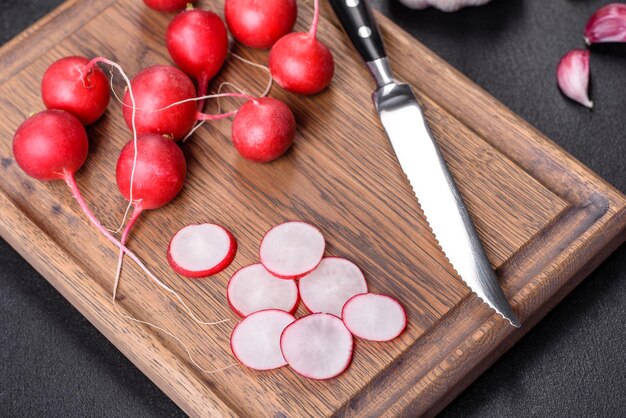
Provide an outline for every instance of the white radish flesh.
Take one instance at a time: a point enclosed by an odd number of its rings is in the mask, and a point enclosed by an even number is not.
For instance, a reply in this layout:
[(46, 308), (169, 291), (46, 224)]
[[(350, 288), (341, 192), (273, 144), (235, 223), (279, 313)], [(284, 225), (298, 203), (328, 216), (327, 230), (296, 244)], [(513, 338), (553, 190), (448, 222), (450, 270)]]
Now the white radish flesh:
[(407, 323), (406, 316), (404, 309), (395, 299), (385, 295), (370, 293), (353, 296), (345, 305), (342, 312), (342, 317), (345, 324), (352, 334), (360, 338), (373, 341), (388, 341), (393, 339), (400, 335), (405, 328)]
[(337, 257), (328, 257), (323, 259), (315, 270), (300, 279), (298, 286), (302, 301), (310, 312), (317, 313), (330, 313), (341, 318), (341, 311), (346, 301), (355, 295), (367, 292), (367, 285), (363, 273), (355, 264), (348, 260)]
[(255, 312), (268, 309), (277, 309), (292, 313), (297, 309), (298, 301), (298, 291), (296, 283), (290, 280), (285, 280), (277, 278), (272, 275), (260, 264), (255, 264), (241, 268), (231, 278), (227, 287), (227, 298), (231, 307), (235, 313), (243, 317), (247, 316)]
[(353, 346), (353, 339), (351, 334), (340, 319), (333, 315), (320, 313), (306, 316), (297, 320), (285, 328), (281, 337), (280, 346), (285, 360), (294, 371), (306, 377), (319, 380), (327, 379), (337, 376), (347, 369), (352, 358)]
[(284, 279), (297, 279), (309, 273), (317, 267), (321, 260), (325, 249), (325, 241), (323, 236), (317, 228), (305, 222), (287, 222), (278, 225), (269, 230), (264, 236), (260, 246), (260, 260), (264, 267), (274, 276)]
[(281, 367), (287, 364), (282, 355), (280, 345), (281, 335), (286, 327), (295, 321), (294, 317), (290, 314), (280, 310), (265, 310), (251, 314), (236, 325), (231, 335), (231, 348), (234, 355), (241, 363), (250, 368), (258, 370), (269, 370)]
[(186, 226), (175, 234), (168, 247), (168, 260), (172, 268), (181, 275), (192, 278), (206, 277), (220, 272), (231, 263), (236, 253), (237, 247), (236, 241), (232, 234), (223, 227), (212, 224), (199, 224)]

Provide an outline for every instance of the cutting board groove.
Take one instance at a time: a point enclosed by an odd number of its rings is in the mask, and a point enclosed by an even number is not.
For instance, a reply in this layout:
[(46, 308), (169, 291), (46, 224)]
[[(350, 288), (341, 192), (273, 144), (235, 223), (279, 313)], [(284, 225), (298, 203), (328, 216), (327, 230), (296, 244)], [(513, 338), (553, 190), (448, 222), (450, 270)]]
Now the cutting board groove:
[[(237, 319), (229, 310), (225, 298), (226, 279), (238, 268), (257, 261), (258, 243), (264, 231), (285, 219), (303, 219), (320, 226), (328, 240), (327, 254), (349, 257), (364, 269), (370, 290), (392, 294), (405, 304), (410, 322), (405, 334), (390, 344), (357, 341), (354, 362), (344, 375), (322, 383), (301, 378), (287, 368), (261, 373), (239, 367), (208, 376), (192, 366), (183, 348), (166, 335), (118, 316), (111, 307), (110, 294), (117, 252), (86, 221), (63, 184), (34, 182), (19, 170), (11, 154), (11, 134), (29, 113), (43, 109), (38, 89), (41, 76), (49, 64), (64, 55), (104, 55), (120, 61), (131, 75), (148, 65), (169, 63), (162, 37), (170, 17), (146, 9), (140, 0), (69, 1), (0, 49), (0, 98), (4, 111), (0, 149), (0, 234), (173, 400), (192, 416), (401, 416), (434, 415), (536, 323), (583, 278), (626, 239), (626, 198), (382, 15), (378, 15), (392, 65), (398, 77), (413, 85), (508, 298), (524, 325), (514, 330), (470, 293), (439, 250), (379, 124), (370, 101), (372, 82), (326, 4), (322, 8), (320, 39), (333, 48), (337, 72), (330, 88), (315, 97), (296, 97), (274, 86), (271, 94), (289, 104), (298, 119), (298, 137), (292, 150), (276, 163), (261, 165), (241, 160), (230, 143), (230, 120), (207, 124), (182, 148), (188, 160), (189, 180), (182, 194), (164, 209), (143, 215), (129, 243), (165, 282), (178, 290), (196, 314), (206, 319), (229, 318), (228, 324), (205, 328), (191, 322), (178, 305), (162, 293), (131, 263), (127, 263), (119, 295), (119, 308), (128, 315), (152, 319), (181, 337), (204, 368), (225, 366), (233, 361), (228, 344), (229, 333)], [(204, 280), (187, 280), (174, 275), (163, 257), (169, 238), (180, 226), (205, 220), (228, 226), (238, 238), (240, 250), (234, 263), (223, 274)], [(120, 148), (131, 138), (114, 101), (104, 118), (89, 129), (91, 153), (77, 179), (89, 203), (107, 227), (117, 224), (125, 206), (114, 184), (113, 171)], [(230, 61), (211, 87), (226, 79), (255, 93), (264, 90), (265, 72)], [(267, 53), (233, 45), (235, 52), (257, 62), (266, 62)], [(298, 28), (303, 30), (311, 17), (311, 4), (300, 2)], [(204, 1), (200, 6), (220, 12), (222, 2)], [(119, 92), (125, 87), (116, 76), (114, 85)]]

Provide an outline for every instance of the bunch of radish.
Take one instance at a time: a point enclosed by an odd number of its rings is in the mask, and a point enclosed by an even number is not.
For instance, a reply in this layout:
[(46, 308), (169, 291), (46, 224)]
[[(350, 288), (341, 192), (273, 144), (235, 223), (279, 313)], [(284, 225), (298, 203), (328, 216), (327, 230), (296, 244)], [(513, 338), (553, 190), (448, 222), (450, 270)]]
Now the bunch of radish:
[[(187, 9), (176, 15), (167, 28), (166, 37), (167, 48), (172, 59), (183, 72), (197, 81), (197, 90), (192, 94), (190, 80), (183, 80), (180, 74), (173, 74), (172, 69), (147, 69), (133, 80), (138, 98), (138, 132), (155, 131), (177, 140), (184, 139), (190, 134), (196, 121), (214, 120), (234, 116), (232, 127), (232, 141), (238, 152), (247, 159), (258, 162), (269, 162), (282, 156), (292, 144), (295, 136), (295, 119), (288, 106), (274, 98), (255, 98), (245, 95), (228, 93), (207, 96), (210, 81), (220, 70), (228, 56), (228, 40), (226, 26), (217, 14), (188, 5)], [(269, 71), (278, 84), (290, 92), (310, 95), (322, 91), (330, 84), (334, 71), (333, 57), (329, 49), (316, 38), (319, 16), (319, 1), (315, 0), (313, 20), (309, 32), (291, 33), (297, 17), (296, 0), (225, 0), (224, 11), (227, 25), (234, 37), (243, 44), (255, 48), (271, 48), (269, 56)], [(203, 114), (205, 99), (218, 96), (245, 97), (247, 101), (237, 110), (219, 115)], [(146, 4), (157, 10), (168, 12), (182, 8), (180, 2), (146, 0)], [(149, 94), (153, 86), (164, 81), (165, 72), (173, 78), (170, 89)], [(128, 98), (125, 98), (127, 124), (129, 109)], [(191, 104), (197, 100), (197, 112), (192, 112)]]
[[(13, 151), (16, 162), (27, 175), (42, 181), (63, 180), (92, 224), (120, 251), (112, 297), (114, 308), (124, 256), (128, 255), (156, 285), (176, 298), (195, 322), (207, 325), (223, 322), (205, 322), (197, 318), (178, 294), (152, 273), (139, 257), (126, 246), (131, 230), (143, 212), (163, 207), (180, 193), (187, 178), (187, 164), (180, 145), (201, 123), (233, 116), (232, 139), (234, 147), (246, 159), (265, 163), (279, 158), (291, 147), (296, 134), (296, 119), (287, 104), (272, 97), (254, 97), (243, 92), (207, 95), (209, 83), (221, 69), (228, 55), (228, 35), (225, 22), (215, 13), (194, 8), (179, 0), (144, 0), (147, 5), (162, 12), (177, 13), (166, 30), (167, 49), (178, 68), (170, 65), (153, 65), (142, 70), (130, 81), (119, 64), (105, 58), (65, 57), (51, 64), (42, 78), (41, 95), (47, 109), (30, 117), (17, 128), (13, 140)], [(352, 353), (352, 334), (375, 340), (388, 340), (399, 334), (405, 326), (404, 312), (399, 305), (402, 321), (387, 306), (384, 315), (361, 315), (363, 308), (356, 295), (368, 295), (365, 280), (358, 267), (344, 259), (329, 257), (323, 259), (325, 240), (317, 229), (303, 222), (290, 222), (275, 227), (266, 234), (261, 245), (261, 263), (241, 269), (231, 279), (228, 286), (228, 301), (237, 314), (246, 318), (233, 330), (232, 343), (234, 355), (249, 367), (270, 369), (286, 364), (305, 376), (320, 379), (336, 376), (348, 366)], [(315, 0), (313, 23), (307, 33), (291, 33), (298, 13), (295, 0), (226, 0), (225, 13), (228, 27), (236, 39), (253, 48), (270, 48), (268, 71), (284, 89), (298, 94), (315, 94), (326, 88), (332, 79), (334, 68), (332, 54), (316, 37), (319, 18), (319, 3)], [(120, 228), (113, 233), (102, 225), (83, 198), (75, 176), (86, 160), (89, 148), (85, 125), (95, 124), (107, 110), (111, 94), (107, 77), (98, 65), (112, 66), (123, 76), (127, 86), (122, 102), (122, 115), (133, 137), (120, 151), (115, 173), (117, 186), (128, 207)], [(199, 278), (217, 274), (231, 264), (237, 252), (237, 243), (230, 231), (220, 225), (200, 224), (187, 226), (174, 235), (167, 250), (167, 260), (174, 271), (186, 277)], [(244, 100), (239, 109), (219, 114), (203, 113), (205, 100), (217, 97), (230, 97)], [(293, 317), (300, 299), (313, 314), (297, 320)], [(319, 345), (303, 349), (302, 334), (318, 339)], [(171, 333), (151, 323), (120, 313), (126, 318), (153, 326), (183, 342)], [(265, 354), (246, 343), (253, 339), (264, 344)], [(384, 306), (368, 300), (366, 305)], [(370, 322), (359, 322), (359, 316)], [(121, 231), (119, 240), (113, 235)]]
[[(385, 295), (369, 293), (364, 275), (353, 262), (340, 257), (324, 257), (325, 239), (319, 230), (308, 223), (291, 221), (275, 226), (266, 233), (260, 244), (260, 263), (241, 268), (231, 278), (227, 287), (227, 298), (233, 311), (244, 319), (237, 324), (231, 335), (231, 348), (234, 356), (245, 366), (258, 370), (269, 370), (288, 365), (296, 372), (306, 377), (319, 380), (332, 378), (344, 372), (351, 362), (354, 344), (353, 336), (372, 341), (389, 341), (400, 335), (407, 325), (404, 308), (394, 299)], [(301, 300), (310, 314), (297, 319), (294, 315)]]

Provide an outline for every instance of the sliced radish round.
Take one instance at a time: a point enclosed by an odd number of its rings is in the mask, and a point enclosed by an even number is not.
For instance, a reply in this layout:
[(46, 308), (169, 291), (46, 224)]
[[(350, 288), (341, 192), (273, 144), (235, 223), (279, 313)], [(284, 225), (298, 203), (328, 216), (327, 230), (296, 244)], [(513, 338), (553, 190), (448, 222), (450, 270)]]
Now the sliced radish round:
[(364, 275), (358, 267), (350, 261), (339, 257), (327, 257), (322, 259), (317, 268), (307, 275), (301, 278), (298, 285), (301, 298), (308, 310), (314, 313), (330, 313), (341, 318), (341, 312), (345, 302), (353, 296), (368, 291)]
[(330, 314), (319, 313), (309, 315), (297, 320), (285, 328), (280, 339), (280, 345), (284, 358), (293, 370), (306, 377), (319, 380), (327, 379), (337, 376), (347, 369), (352, 358), (353, 344), (352, 335), (340, 319)]
[(261, 264), (254, 264), (242, 268), (235, 273), (231, 278), (227, 286), (227, 298), (232, 309), (238, 315), (244, 317), (258, 311), (269, 309), (279, 309), (293, 314), (297, 308), (298, 302), (298, 291), (296, 283), (290, 280), (285, 280), (277, 278), (269, 273)]
[(263, 238), (260, 247), (260, 261), (269, 272), (277, 277), (285, 279), (297, 279), (307, 274), (317, 267), (322, 258), (325, 247), (325, 241), (323, 236), (317, 228), (305, 222), (294, 221), (277, 225), (268, 231)]
[(287, 364), (282, 355), (280, 345), (281, 334), (288, 325), (296, 320), (292, 315), (283, 311), (271, 309), (257, 312), (250, 315), (237, 324), (231, 333), (231, 349), (235, 357), (246, 366), (258, 370), (268, 370), (281, 367)]
[(218, 273), (227, 267), (234, 259), (237, 249), (237, 243), (233, 235), (227, 230), (219, 225), (209, 224), (199, 224), (186, 226), (176, 233), (170, 242), (167, 253), (168, 262), (176, 272), (184, 276), (192, 278), (202, 278)]
[(360, 338), (373, 341), (388, 341), (393, 339), (400, 335), (405, 328), (407, 323), (405, 311), (398, 301), (388, 296), (379, 294), (369, 293), (364, 293), (353, 297), (343, 306), (342, 316), (344, 323), (351, 333)]

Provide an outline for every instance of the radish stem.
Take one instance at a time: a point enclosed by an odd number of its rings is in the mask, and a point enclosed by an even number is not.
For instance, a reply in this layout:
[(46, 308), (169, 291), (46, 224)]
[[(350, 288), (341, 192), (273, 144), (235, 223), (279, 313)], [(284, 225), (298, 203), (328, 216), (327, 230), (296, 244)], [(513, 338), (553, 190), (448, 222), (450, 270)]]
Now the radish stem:
[(129, 256), (155, 283), (165, 291), (176, 297), (176, 298), (185, 309), (191, 318), (197, 323), (203, 325), (213, 325), (223, 323), (229, 321), (229, 319), (211, 322), (201, 321), (191, 310), (179, 294), (172, 289), (155, 276), (135, 254), (108, 232), (103, 225), (99, 221), (88, 206), (83, 197), (72, 173), (64, 171), (64, 179), (77, 202), (85, 214), (92, 223), (105, 237), (125, 254)]

